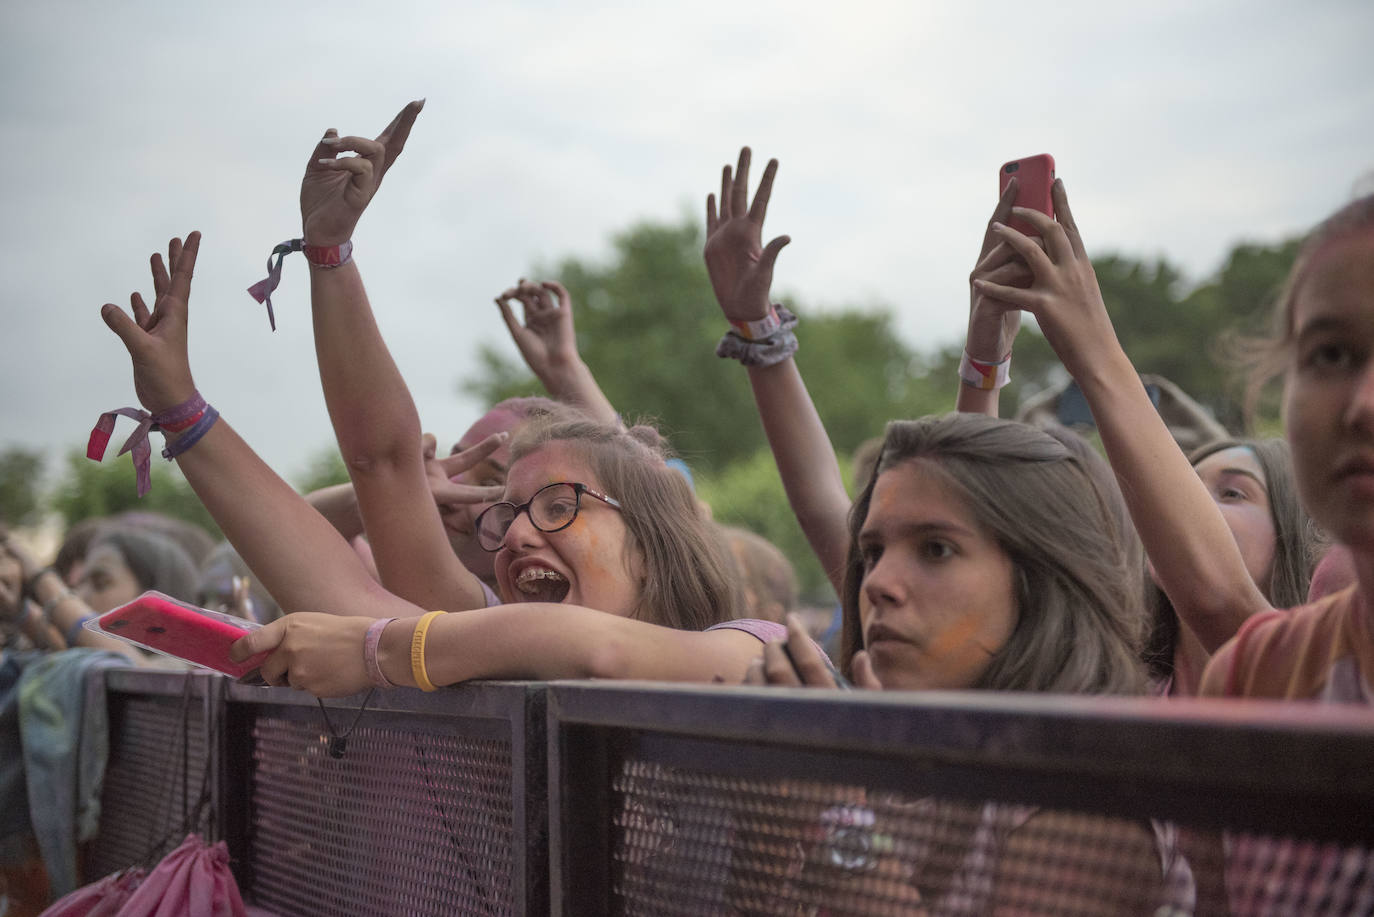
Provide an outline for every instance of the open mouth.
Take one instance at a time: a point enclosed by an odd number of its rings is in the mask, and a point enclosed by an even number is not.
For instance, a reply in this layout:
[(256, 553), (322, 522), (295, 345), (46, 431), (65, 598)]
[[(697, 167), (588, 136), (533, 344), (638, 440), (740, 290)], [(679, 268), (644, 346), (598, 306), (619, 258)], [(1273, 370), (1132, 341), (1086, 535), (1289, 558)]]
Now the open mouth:
[(528, 597), (530, 601), (559, 603), (567, 596), (570, 589), (570, 581), (561, 574), (548, 568), (531, 567), (521, 571), (515, 581), (515, 588), (523, 595)]

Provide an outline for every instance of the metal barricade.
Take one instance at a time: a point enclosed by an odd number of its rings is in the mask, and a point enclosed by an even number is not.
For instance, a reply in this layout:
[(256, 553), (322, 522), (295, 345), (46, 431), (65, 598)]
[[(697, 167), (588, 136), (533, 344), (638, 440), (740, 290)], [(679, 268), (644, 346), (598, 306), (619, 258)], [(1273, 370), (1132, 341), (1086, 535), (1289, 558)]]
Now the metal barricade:
[(1019, 913), (1076, 914), (1369, 914), (1374, 906), (1374, 718), (1364, 709), (1237, 702), (1184, 702), (1029, 695), (861, 693), (622, 684), (557, 683), (549, 689), (549, 732), (553, 911), (568, 914), (982, 914), (1000, 908)]
[[(979, 914), (995, 909), (1052, 914), (1374, 914), (1374, 717), (1364, 708), (1025, 695), (835, 692), (591, 682), (477, 684), (426, 694), (404, 689), (319, 704), (299, 691), (237, 686), (216, 676), (122, 670), (99, 674), (90, 689), (109, 704), (111, 737), (100, 834), (86, 851), (87, 877), (159, 856), (190, 828), (225, 841), (246, 900), (277, 914)], [(349, 733), (342, 756), (331, 755), (331, 734)]]

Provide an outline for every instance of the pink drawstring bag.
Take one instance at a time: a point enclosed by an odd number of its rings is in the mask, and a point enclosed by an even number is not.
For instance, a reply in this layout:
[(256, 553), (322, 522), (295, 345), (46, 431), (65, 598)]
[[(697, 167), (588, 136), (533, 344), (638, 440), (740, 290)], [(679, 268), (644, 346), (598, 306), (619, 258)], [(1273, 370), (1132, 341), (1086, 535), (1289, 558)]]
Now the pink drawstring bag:
[(65, 896), (42, 912), (41, 917), (117, 917), (121, 909), (147, 874), (145, 869), (130, 868), (105, 877), (97, 882), (78, 889)]
[(64, 897), (44, 912), (40, 917), (247, 917), (238, 887), (228, 866), (229, 854), (223, 841), (208, 846), (198, 834), (190, 834), (182, 844), (163, 858), (151, 872), (127, 871), (113, 875)]

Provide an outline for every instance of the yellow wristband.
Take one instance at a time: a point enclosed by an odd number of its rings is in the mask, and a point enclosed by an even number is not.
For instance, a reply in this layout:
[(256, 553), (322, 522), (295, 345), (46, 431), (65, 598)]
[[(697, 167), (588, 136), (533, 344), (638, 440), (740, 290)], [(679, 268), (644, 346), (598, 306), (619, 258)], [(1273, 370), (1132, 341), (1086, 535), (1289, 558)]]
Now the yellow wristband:
[(425, 692), (432, 692), (437, 690), (437, 686), (430, 681), (425, 667), (425, 648), (428, 629), (432, 621), (446, 612), (434, 611), (421, 616), (412, 635), (411, 654), (412, 675), (418, 687)]

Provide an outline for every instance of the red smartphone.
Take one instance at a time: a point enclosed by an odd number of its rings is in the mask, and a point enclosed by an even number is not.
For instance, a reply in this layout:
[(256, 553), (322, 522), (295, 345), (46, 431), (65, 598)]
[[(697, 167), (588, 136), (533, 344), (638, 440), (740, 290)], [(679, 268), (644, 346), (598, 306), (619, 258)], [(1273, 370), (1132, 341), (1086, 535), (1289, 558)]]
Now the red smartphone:
[[(1053, 157), (1047, 153), (1006, 162), (999, 170), (999, 196), (1005, 191), (1011, 179), (1016, 177), (1018, 185), (1014, 206), (1037, 210), (1053, 219), (1054, 213), (1051, 191), (1055, 178), (1055, 165)], [(1041, 233), (1026, 221), (1013, 216), (1007, 224), (1025, 235), (1038, 237)]]
[(130, 602), (102, 615), (95, 621), (101, 632), (185, 661), (242, 679), (253, 674), (270, 653), (265, 651), (236, 664), (230, 660), (229, 649), (232, 644), (257, 628), (258, 624), (184, 603), (156, 591), (149, 591)]

